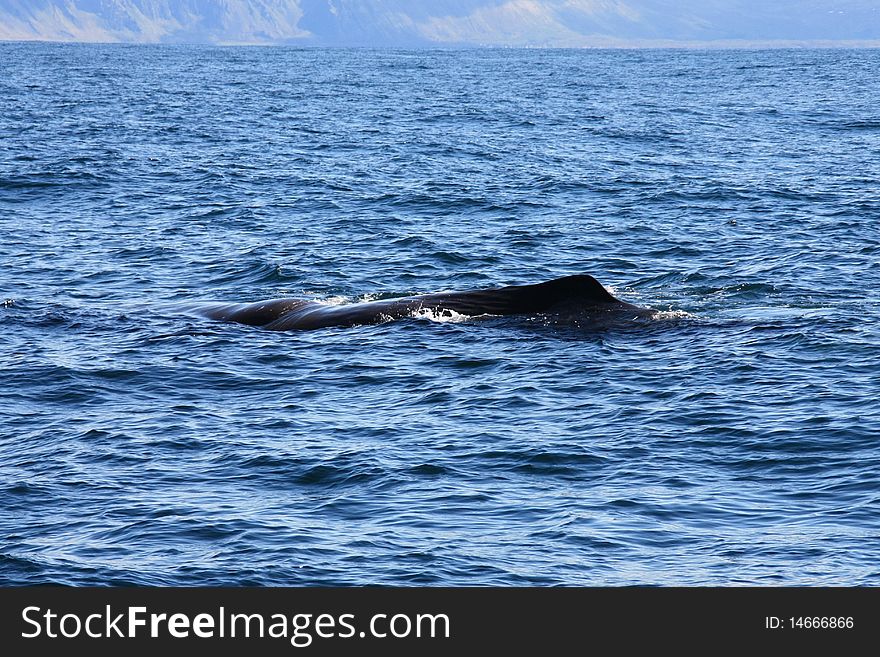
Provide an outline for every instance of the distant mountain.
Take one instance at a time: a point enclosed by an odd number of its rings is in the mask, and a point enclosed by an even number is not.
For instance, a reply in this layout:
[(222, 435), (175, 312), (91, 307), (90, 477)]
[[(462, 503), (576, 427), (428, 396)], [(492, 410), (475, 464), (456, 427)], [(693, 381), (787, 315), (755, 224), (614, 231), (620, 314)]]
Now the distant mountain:
[(854, 41), (880, 43), (880, 0), (576, 0), (0, 0), (0, 40), (35, 40), (105, 42), (334, 45), (345, 46), (465, 46), (469, 45), (578, 47), (585, 46), (672, 45), (723, 43), (817, 42)]

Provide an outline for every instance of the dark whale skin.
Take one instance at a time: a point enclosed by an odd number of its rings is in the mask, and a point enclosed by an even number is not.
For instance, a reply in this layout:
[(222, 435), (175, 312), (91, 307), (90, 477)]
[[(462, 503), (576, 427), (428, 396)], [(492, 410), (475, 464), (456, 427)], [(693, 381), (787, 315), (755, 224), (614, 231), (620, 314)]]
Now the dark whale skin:
[(645, 317), (653, 315), (655, 311), (621, 301), (613, 296), (591, 275), (579, 274), (556, 279), (539, 284), (503, 287), (457, 292), (445, 292), (342, 305), (329, 305), (306, 299), (290, 298), (274, 299), (249, 303), (218, 304), (202, 308), (201, 313), (212, 319), (239, 323), (277, 331), (302, 330), (375, 324), (411, 316), (424, 310), (438, 314), (449, 311), (468, 316), (491, 315), (495, 316), (552, 314), (606, 317), (610, 314), (625, 313), (634, 317)]

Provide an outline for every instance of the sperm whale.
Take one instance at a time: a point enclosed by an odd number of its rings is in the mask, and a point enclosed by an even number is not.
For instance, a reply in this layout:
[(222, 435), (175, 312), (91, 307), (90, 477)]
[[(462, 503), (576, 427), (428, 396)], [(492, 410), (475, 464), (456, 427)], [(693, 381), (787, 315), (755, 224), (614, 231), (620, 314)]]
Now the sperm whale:
[(543, 283), (454, 292), (444, 292), (340, 305), (331, 305), (312, 300), (297, 298), (284, 298), (245, 303), (216, 304), (199, 308), (202, 314), (212, 319), (238, 323), (276, 331), (288, 331), (376, 324), (428, 312), (439, 315), (455, 313), (466, 316), (559, 315), (607, 320), (609, 316), (650, 317), (655, 311), (616, 299), (592, 275), (578, 274), (552, 280)]

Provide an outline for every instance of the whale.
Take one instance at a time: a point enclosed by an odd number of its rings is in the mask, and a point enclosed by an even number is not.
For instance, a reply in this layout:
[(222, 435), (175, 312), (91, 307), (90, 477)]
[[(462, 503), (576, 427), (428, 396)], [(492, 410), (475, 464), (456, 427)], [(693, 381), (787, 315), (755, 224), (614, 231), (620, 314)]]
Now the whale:
[(601, 324), (618, 319), (652, 317), (656, 311), (619, 300), (591, 275), (577, 274), (535, 284), (425, 294), (371, 301), (336, 305), (300, 298), (281, 298), (245, 303), (229, 303), (213, 304), (199, 308), (201, 314), (210, 319), (237, 323), (273, 331), (290, 331), (377, 324), (427, 313), (438, 317), (459, 315), (469, 317), (492, 316), (554, 316)]

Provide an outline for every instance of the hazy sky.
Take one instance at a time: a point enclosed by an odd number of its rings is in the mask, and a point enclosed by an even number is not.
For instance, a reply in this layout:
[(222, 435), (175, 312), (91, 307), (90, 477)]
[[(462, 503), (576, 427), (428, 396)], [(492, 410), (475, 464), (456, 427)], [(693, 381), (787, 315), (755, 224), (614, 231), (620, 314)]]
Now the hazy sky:
[(398, 0), (0, 0), (0, 40), (32, 39), (82, 41), (250, 43), (295, 43), (316, 45), (419, 46), (482, 45), (539, 46), (609, 46), (748, 43), (858, 42), (862, 45), (880, 45), (880, 0)]

